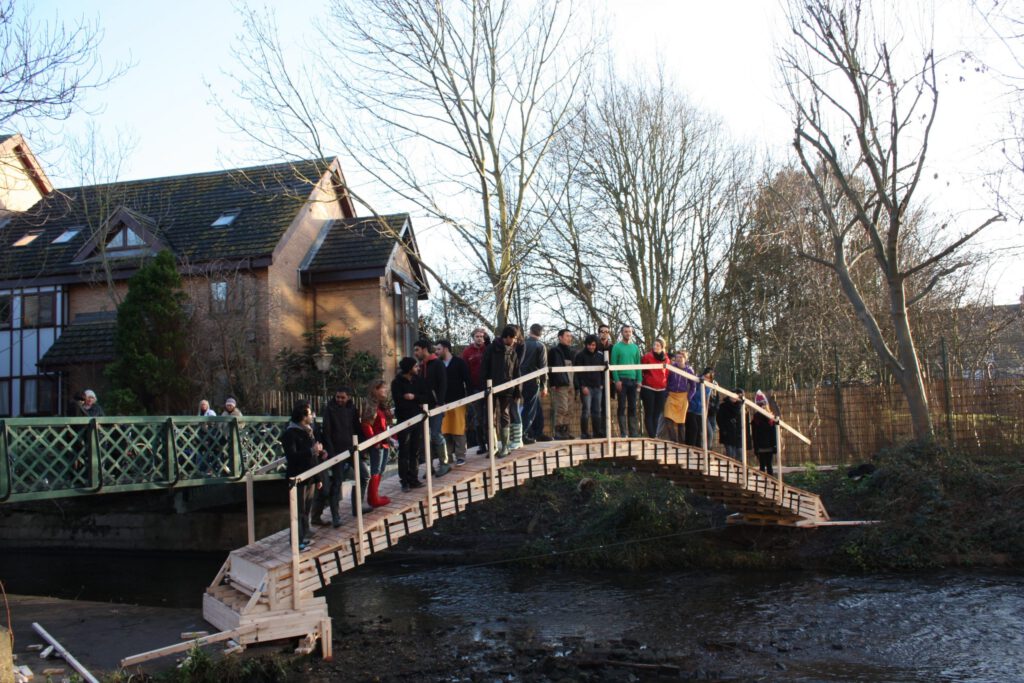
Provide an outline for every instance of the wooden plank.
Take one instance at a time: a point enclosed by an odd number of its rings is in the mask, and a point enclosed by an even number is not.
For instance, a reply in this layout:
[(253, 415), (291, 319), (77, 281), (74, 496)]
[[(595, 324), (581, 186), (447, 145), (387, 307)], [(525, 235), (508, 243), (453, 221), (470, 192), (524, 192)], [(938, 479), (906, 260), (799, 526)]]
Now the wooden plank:
[(155, 659), (178, 653), (187, 651), (194, 647), (233, 639), (238, 640), (239, 636), (249, 633), (254, 627), (242, 627), (242, 628), (225, 631), (201, 638), (130, 656), (121, 660), (120, 667), (125, 668)]

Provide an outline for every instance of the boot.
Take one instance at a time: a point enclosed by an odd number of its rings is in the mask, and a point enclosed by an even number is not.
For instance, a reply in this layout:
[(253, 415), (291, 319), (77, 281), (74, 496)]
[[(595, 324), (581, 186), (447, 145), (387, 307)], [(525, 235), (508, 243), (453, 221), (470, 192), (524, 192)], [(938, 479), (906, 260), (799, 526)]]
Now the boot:
[[(359, 503), (362, 507), (362, 512), (365, 514), (373, 511), (373, 507), (363, 501), (363, 495), (360, 495), (357, 499), (355, 486), (352, 490), (352, 498), (351, 507), (353, 516), (356, 516), (357, 511), (356, 507)], [(366, 483), (364, 480), (362, 494), (366, 494)]]
[(628, 435), (626, 417), (625, 415), (621, 415), (617, 417), (619, 433), (620, 437), (627, 437)]
[(589, 427), (589, 422), (587, 417), (581, 417), (580, 422), (580, 439), (590, 439), (591, 437), (588, 427)]
[(629, 417), (629, 434), (630, 438), (639, 438), (641, 435), (639, 421), (638, 417), (634, 415)]
[(326, 526), (328, 523), (321, 518), (324, 510), (324, 503), (319, 492), (318, 491), (311, 513), (311, 521), (313, 525), (322, 526)]
[(381, 478), (381, 474), (376, 474), (371, 477), (368, 489), (367, 499), (370, 505), (374, 508), (385, 506), (391, 503), (390, 498), (378, 494)]
[(496, 455), (497, 458), (503, 458), (509, 455), (510, 451), (510, 428), (504, 428), (501, 435), (502, 437), (500, 450)]
[(512, 424), (510, 428), (510, 439), (509, 450), (514, 450), (521, 447), (523, 444), (523, 426), (521, 422), (517, 424)]

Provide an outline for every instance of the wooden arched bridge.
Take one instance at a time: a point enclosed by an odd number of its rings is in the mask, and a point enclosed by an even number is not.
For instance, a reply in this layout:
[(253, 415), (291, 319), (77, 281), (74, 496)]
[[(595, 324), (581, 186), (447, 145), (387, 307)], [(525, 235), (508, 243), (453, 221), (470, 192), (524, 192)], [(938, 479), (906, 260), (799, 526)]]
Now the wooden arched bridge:
[[(694, 447), (658, 439), (613, 437), (599, 439), (543, 442), (517, 448), (504, 458), (497, 458), (493, 432), (486, 456), (469, 455), (466, 463), (439, 480), (432, 476), (432, 467), (424, 467), (427, 486), (403, 493), (394, 477), (385, 481), (381, 490), (392, 502), (365, 515), (357, 505), (357, 515), (339, 528), (321, 527), (314, 536), (315, 544), (300, 552), (298, 544), (298, 502), (296, 486), (341, 461), (349, 459), (407, 429), (422, 429), (426, 463), (432, 463), (427, 417), (437, 415), (539, 376), (540, 371), (463, 399), (422, 413), (290, 480), (290, 527), (232, 552), (203, 596), (203, 617), (220, 631), (197, 641), (201, 644), (231, 640), (241, 645), (297, 637), (303, 638), (300, 650), (310, 652), (319, 639), (324, 658), (331, 658), (331, 621), (324, 598), (314, 595), (336, 576), (360, 566), (370, 554), (386, 550), (404, 537), (430, 527), (440, 518), (456, 514), (503, 491), (564, 468), (598, 460), (612, 462), (671, 479), (725, 505), (742, 519), (793, 526), (816, 526), (829, 520), (818, 496), (789, 485), (748, 465), (745, 458), (737, 460), (710, 450), (705, 432), (704, 447)], [(610, 399), (610, 370), (659, 369), (666, 365), (600, 366), (557, 369), (563, 372), (605, 372), (605, 399)], [(123, 667), (191, 648), (195, 640), (123, 659)], [(731, 392), (669, 365), (667, 369), (701, 383), (700, 398), (706, 400), (705, 388), (736, 398)], [(804, 436), (780, 420), (777, 424), (777, 437), (786, 433), (807, 442)], [(740, 410), (753, 410), (771, 415), (747, 400)], [(487, 400), (487, 409), (493, 425), (493, 401)], [(612, 434), (610, 410), (605, 433)], [(781, 437), (778, 470), (781, 474)]]

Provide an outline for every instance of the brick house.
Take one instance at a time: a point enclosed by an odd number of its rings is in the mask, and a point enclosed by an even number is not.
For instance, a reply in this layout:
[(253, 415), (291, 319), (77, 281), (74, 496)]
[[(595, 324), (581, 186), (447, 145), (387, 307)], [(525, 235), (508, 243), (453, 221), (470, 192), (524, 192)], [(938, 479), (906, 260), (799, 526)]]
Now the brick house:
[(147, 258), (168, 248), (178, 260), (196, 344), (190, 352), (225, 389), (243, 359), (251, 371), (269, 368), (281, 347), (301, 348), (304, 334), (323, 322), (327, 333), (350, 337), (354, 350), (365, 350), (380, 358), (386, 376), (392, 376), (399, 357), (409, 353), (416, 331), (418, 302), (429, 295), (408, 214), (357, 218), (338, 160), (316, 160), (55, 190), (21, 135), (0, 136), (0, 416), (61, 414), (72, 392), (88, 387), (103, 391), (103, 366), (112, 359), (117, 306), (127, 290), (127, 280)]

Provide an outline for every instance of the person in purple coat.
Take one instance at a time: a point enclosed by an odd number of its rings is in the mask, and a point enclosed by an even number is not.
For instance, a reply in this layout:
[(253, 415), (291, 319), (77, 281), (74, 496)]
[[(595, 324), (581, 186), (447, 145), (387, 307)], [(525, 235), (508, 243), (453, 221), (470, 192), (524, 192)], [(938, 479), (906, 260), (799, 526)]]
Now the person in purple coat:
[[(688, 410), (689, 396), (696, 391), (696, 383), (691, 380), (676, 373), (670, 371), (668, 376), (667, 387), (668, 392), (664, 414), (665, 428), (668, 432), (671, 439), (679, 443), (685, 443), (685, 428)], [(673, 366), (693, 374), (693, 369), (688, 363), (688, 352), (684, 350), (677, 350), (673, 355), (672, 362)]]

